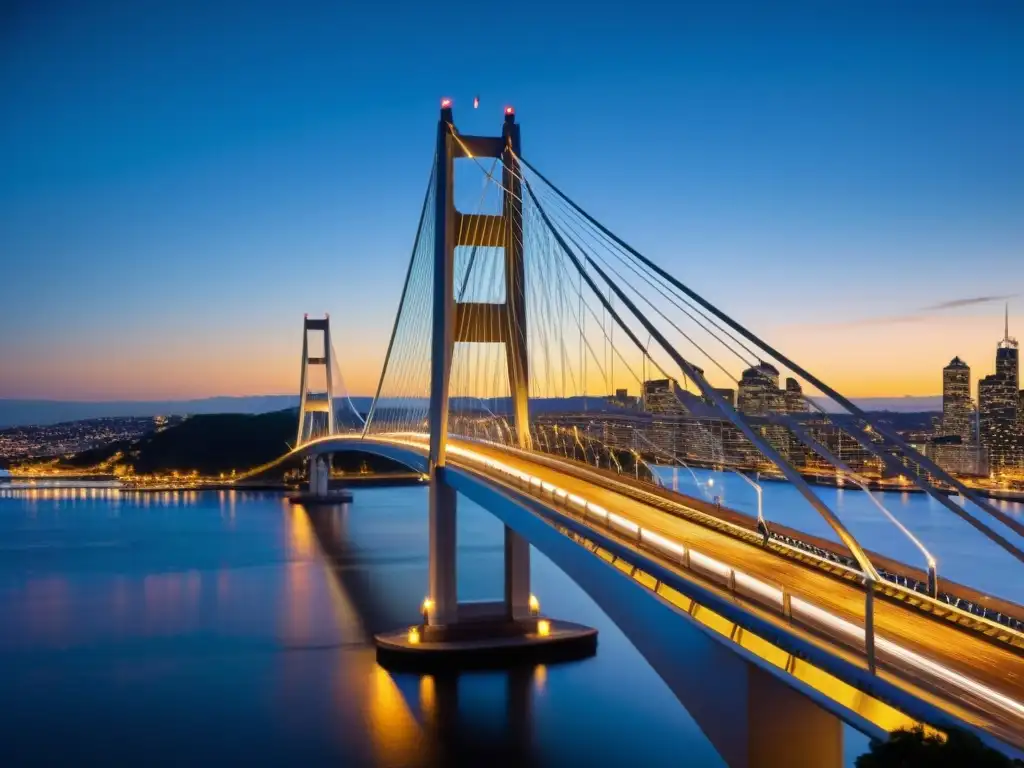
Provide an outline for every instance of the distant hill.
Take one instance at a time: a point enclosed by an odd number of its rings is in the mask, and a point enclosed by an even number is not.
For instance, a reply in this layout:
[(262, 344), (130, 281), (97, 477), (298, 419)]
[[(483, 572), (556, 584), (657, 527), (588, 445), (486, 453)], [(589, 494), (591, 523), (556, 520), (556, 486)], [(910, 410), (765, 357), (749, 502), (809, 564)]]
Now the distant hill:
[[(239, 414), (253, 414), (268, 413), (298, 406), (298, 397), (291, 395), (265, 395), (267, 396), (221, 397), (174, 401), (107, 401), (101, 402), (0, 399), (0, 428), (29, 425), (45, 425), (100, 417), (123, 416), (191, 415), (232, 413)], [(907, 396), (887, 398), (860, 398), (853, 401), (866, 410), (902, 413), (941, 411), (941, 396), (918, 397)], [(601, 397), (540, 398), (530, 402), (534, 413), (547, 412), (589, 410), (610, 410), (606, 398)], [(365, 415), (373, 401), (371, 397), (352, 397), (352, 402), (355, 408)], [(497, 409), (500, 401), (488, 401), (488, 408)], [(821, 405), (830, 410), (830, 403), (820, 400)]]
[[(241, 397), (214, 397), (190, 400), (142, 401), (105, 401), (101, 402), (0, 399), (0, 427), (31, 425), (45, 425), (101, 417), (126, 416), (189, 415), (224, 413), (257, 414), (297, 407), (299, 397), (292, 395), (269, 395)], [(370, 398), (353, 398), (357, 408), (369, 408)]]
[[(147, 435), (133, 443), (119, 443), (83, 452), (61, 461), (62, 465), (74, 468), (93, 466), (120, 451), (125, 456), (118, 464), (131, 467), (136, 474), (162, 474), (174, 471), (185, 473), (195, 471), (205, 476), (230, 475), (233, 469), (240, 472), (269, 462), (287, 452), (295, 438), (297, 412), (294, 408), (262, 414), (203, 414), (186, 419), (178, 425)], [(375, 471), (392, 471), (401, 469), (398, 465), (385, 459), (341, 453), (334, 457), (333, 464), (338, 469), (357, 470), (363, 462)], [(298, 466), (300, 460), (296, 459), (291, 465)], [(289, 467), (281, 466), (278, 474)]]
[[(908, 413), (937, 412), (942, 410), (942, 395), (926, 396), (906, 396), (899, 397), (885, 397), (851, 398), (854, 403), (866, 411), (879, 412)], [(832, 403), (825, 398), (812, 398), (827, 410), (833, 410)]]

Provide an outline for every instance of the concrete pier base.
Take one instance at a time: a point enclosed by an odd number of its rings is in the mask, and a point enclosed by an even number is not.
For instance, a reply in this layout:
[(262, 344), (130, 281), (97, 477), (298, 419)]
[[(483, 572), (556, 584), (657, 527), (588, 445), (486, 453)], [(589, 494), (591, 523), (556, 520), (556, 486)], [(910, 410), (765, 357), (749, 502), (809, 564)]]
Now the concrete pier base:
[(334, 490), (327, 490), (321, 493), (310, 491), (291, 494), (286, 497), (290, 504), (301, 504), (304, 506), (329, 505), (335, 505), (352, 502), (353, 498), (352, 492), (346, 489), (338, 489)]
[(513, 666), (524, 663), (547, 663), (590, 656), (596, 652), (597, 631), (577, 624), (535, 615), (539, 607), (530, 594), (529, 542), (506, 525), (504, 532), (504, 594), (502, 600), (479, 602), (459, 602), (457, 592), (457, 491), (447, 482), (448, 472), (445, 467), (435, 467), (430, 485), (429, 504), (429, 595), (423, 603), (422, 622), (375, 636), (378, 662), (384, 667), (423, 670)]
[(424, 671), (491, 668), (503, 668), (525, 664), (547, 664), (590, 657), (596, 652), (597, 630), (577, 624), (541, 617), (510, 621), (503, 618), (468, 619), (449, 626), (416, 625), (400, 630), (380, 634), (375, 637), (378, 663), (388, 669), (408, 671)]

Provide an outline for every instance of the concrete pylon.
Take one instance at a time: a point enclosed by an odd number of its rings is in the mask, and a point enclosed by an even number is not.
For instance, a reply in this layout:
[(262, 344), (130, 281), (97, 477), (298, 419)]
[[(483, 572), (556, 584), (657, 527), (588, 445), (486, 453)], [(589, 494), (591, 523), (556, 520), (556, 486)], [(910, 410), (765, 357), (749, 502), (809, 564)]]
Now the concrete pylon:
[[(520, 133), (513, 109), (506, 108), (501, 137), (485, 137), (456, 134), (450, 101), (443, 101), (438, 125), (435, 179), (435, 234), (430, 412), (430, 543), (429, 588), (432, 607), (428, 617), (431, 624), (448, 625), (458, 620), (458, 605), (456, 585), (456, 493), (443, 483), (448, 430), (450, 373), (455, 343), (498, 343), (505, 344), (509, 390), (512, 399), (517, 446), (530, 449), (528, 401), (528, 361), (522, 205), (519, 175)], [(500, 303), (458, 302), (454, 292), (455, 248), (462, 246), (502, 248), (504, 252), (505, 300)], [(500, 158), (503, 164), (503, 206), (500, 214), (463, 214), (454, 205), (454, 160), (469, 156)], [(530, 578), (529, 544), (507, 526), (505, 530), (505, 579), (504, 612), (509, 619), (529, 616)]]
[[(333, 363), (330, 333), (329, 314), (322, 318), (311, 318), (305, 314), (303, 326), (303, 339), (300, 384), (300, 401), (296, 447), (308, 441), (314, 434), (317, 421), (324, 422), (329, 434), (334, 434), (336, 430), (332, 375)], [(309, 392), (309, 370), (311, 366), (317, 367), (322, 366), (325, 372), (326, 392)], [(310, 357), (309, 352), (310, 332), (322, 332), (323, 356)], [(318, 413), (325, 413), (327, 417), (317, 417)]]
[(325, 498), (328, 494), (329, 486), (330, 472), (327, 460), (324, 456), (311, 456), (309, 459), (309, 496)]

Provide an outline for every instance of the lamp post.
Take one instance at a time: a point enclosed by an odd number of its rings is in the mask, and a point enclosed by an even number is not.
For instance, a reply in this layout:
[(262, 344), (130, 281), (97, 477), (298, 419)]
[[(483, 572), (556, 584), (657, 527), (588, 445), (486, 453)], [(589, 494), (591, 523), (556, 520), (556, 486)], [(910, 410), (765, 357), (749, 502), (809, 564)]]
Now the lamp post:
[[(729, 466), (729, 469), (739, 476), (756, 490), (757, 498), (757, 518), (759, 526), (765, 525), (763, 514), (763, 499), (762, 488), (760, 484), (751, 479), (741, 472)], [(759, 479), (759, 472), (757, 476)]]
[[(922, 542), (893, 515), (872, 493), (864, 480), (855, 474), (849, 476), (864, 492), (867, 497), (878, 510), (882, 512), (885, 517), (896, 526), (921, 553), (925, 559), (927, 567), (928, 583), (927, 587), (929, 596), (938, 599), (938, 587), (937, 564), (935, 559)], [(846, 476), (840, 473), (840, 477)]]

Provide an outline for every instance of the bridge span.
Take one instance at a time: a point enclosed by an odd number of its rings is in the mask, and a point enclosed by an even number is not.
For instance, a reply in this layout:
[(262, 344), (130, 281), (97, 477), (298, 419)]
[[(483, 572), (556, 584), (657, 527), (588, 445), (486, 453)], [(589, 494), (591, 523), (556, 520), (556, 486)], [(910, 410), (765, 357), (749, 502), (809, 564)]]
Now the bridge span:
[[(310, 389), (309, 365), (331, 367), (336, 356), (311, 352), (305, 336), (319, 330), (330, 346), (328, 320), (305, 320), (297, 447), (287, 456), (310, 456), (310, 478), (325, 490), (327, 454), (351, 450), (377, 453), (405, 464), (428, 478), (429, 573), (422, 623), (407, 634), (413, 653), (436, 654), (475, 632), (480, 644), (535, 643), (549, 625), (530, 608), (530, 545), (545, 553), (592, 594), (670, 685), (731, 765), (838, 766), (834, 737), (841, 719), (874, 736), (916, 721), (936, 728), (969, 727), (1007, 751), (1024, 751), (1024, 608), (990, 600), (944, 578), (925, 543), (865, 489), (880, 512), (920, 551), (928, 570), (922, 592), (892, 576), (914, 570), (867, 551), (800, 471), (823, 462), (864, 489), (871, 472), (903, 476), (996, 549), (1024, 564), (1024, 523), (988, 502), (873, 416), (631, 246), (579, 206), (523, 156), (519, 123), (511, 106), (505, 110), (500, 137), (461, 134), (448, 98), (441, 103), (434, 157), (398, 308), (375, 395), (365, 419), (347, 397), (349, 426), (341, 426), (329, 376), (327, 394)], [(671, 463), (695, 454), (722, 468), (771, 464), (831, 530), (837, 544), (772, 528), (759, 509), (756, 527), (732, 513), (588, 466), (587, 448), (576, 429), (545, 436), (536, 418), (541, 400), (568, 402), (602, 392), (629, 401), (622, 379), (642, 392), (635, 410), (693, 413), (695, 428), (683, 433), (665, 421), (643, 437)], [(457, 497), (461, 494), (484, 506), (504, 523), (504, 598), (487, 607), (488, 630), (480, 630), (480, 606), (459, 604), (455, 578)], [(456, 161), (479, 168), (483, 185), (475, 213), (456, 208)]]
[[(818, 686), (814, 694), (847, 721), (876, 734), (899, 724), (901, 714), (916, 721), (973, 727), (1024, 750), (1024, 660), (1014, 632), (1000, 627), (1002, 639), (978, 631), (968, 620), (961, 624), (901, 599), (886, 597), (878, 587), (873, 611), (876, 669), (873, 675), (865, 646), (865, 585), (817, 567), (803, 556), (790, 558), (740, 535), (699, 523), (703, 514), (680, 498), (672, 509), (664, 499), (623, 478), (612, 478), (576, 462), (493, 444), (453, 439), (449, 441), (449, 471), (465, 473), (517, 498), (543, 507), (546, 521), (605, 559), (630, 565), (621, 575), (646, 586), (650, 598), (667, 602), (693, 616), (693, 603), (724, 616), (730, 631), (719, 640), (735, 646), (737, 627), (768, 643), (762, 658), (796, 689)], [(385, 456), (425, 473), (430, 440), (427, 434), (406, 433), (392, 436), (328, 436), (308, 442), (275, 462), (299, 455), (322, 455), (342, 451), (359, 451)], [(799, 676), (794, 659), (806, 659), (823, 674)], [(652, 563), (676, 576), (674, 582), (650, 577)], [(625, 548), (615, 556), (599, 539)]]

